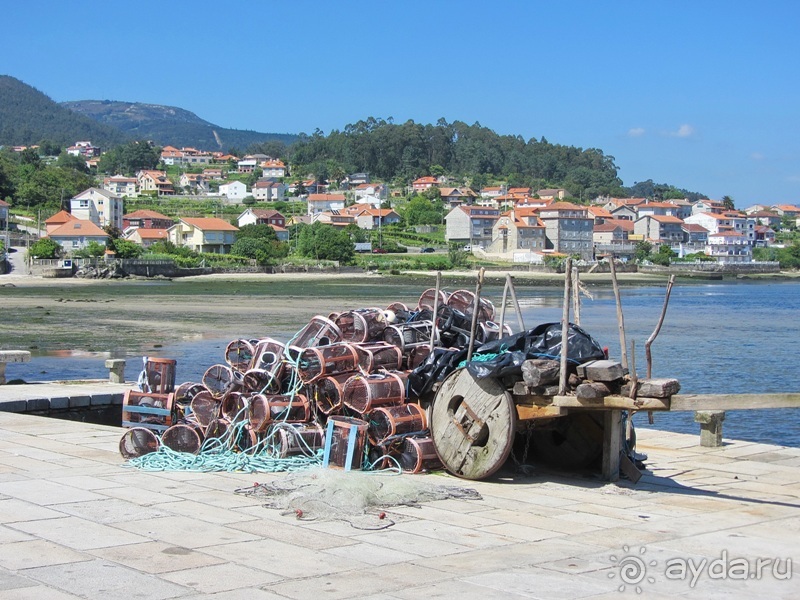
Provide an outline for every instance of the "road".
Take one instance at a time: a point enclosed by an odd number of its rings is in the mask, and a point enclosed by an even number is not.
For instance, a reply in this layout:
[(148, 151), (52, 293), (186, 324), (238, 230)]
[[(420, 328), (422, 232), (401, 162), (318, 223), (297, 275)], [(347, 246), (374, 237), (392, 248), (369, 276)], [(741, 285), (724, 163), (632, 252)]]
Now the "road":
[[(20, 275), (27, 273), (26, 268), (25, 259), (26, 249), (23, 247), (12, 247), (8, 249), (7, 257), (11, 267), (9, 274)], [(0, 275), (0, 281), (2, 281), (2, 275)]]

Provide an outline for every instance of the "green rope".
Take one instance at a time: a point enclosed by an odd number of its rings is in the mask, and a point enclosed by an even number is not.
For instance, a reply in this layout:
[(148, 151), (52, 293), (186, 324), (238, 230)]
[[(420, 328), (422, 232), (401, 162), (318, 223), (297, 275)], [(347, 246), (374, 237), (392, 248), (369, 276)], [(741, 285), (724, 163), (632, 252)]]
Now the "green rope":
[(457, 368), (462, 368), (469, 362), (487, 362), (495, 359), (503, 354), (503, 352), (499, 353), (495, 353), (477, 354), (473, 355), (470, 361), (464, 360), (458, 364)]

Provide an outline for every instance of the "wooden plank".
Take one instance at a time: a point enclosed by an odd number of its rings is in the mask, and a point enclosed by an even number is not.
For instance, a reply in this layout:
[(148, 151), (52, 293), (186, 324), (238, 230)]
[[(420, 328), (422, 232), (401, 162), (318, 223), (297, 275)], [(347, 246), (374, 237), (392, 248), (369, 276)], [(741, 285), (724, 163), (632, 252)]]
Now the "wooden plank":
[(603, 447), (602, 468), (602, 474), (604, 479), (611, 482), (618, 481), (619, 477), (621, 446), (622, 425), (621, 410), (608, 410), (604, 415)]
[(561, 417), (567, 414), (567, 410), (559, 407), (551, 406), (522, 405), (518, 404), (516, 406), (517, 416), (518, 420), (529, 420), (545, 418)]
[(800, 408), (800, 393), (768, 393), (766, 394), (712, 394), (690, 395), (675, 395), (671, 398), (669, 411), (720, 410), (738, 410), (761, 409), (792, 408)]
[[(610, 395), (600, 400), (582, 400), (574, 396), (553, 396), (550, 405), (566, 408), (579, 408), (603, 410), (613, 409), (630, 410), (642, 410), (665, 411), (670, 410), (670, 400), (666, 399), (641, 397), (634, 399), (624, 396), (614, 395)], [(541, 404), (537, 400), (536, 404)]]

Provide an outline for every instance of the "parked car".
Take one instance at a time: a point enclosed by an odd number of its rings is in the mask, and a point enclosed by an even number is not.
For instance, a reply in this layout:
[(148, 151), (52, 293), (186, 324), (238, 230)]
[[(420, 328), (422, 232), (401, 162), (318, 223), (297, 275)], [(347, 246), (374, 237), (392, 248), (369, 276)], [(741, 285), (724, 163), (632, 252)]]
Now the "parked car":
[(419, 251), (422, 253), (431, 253), (435, 252), (435, 249), (432, 247), (424, 247)]
[(383, 254), (387, 253), (387, 250), (382, 248), (374, 248), (372, 251), (373, 253), (378, 254)]

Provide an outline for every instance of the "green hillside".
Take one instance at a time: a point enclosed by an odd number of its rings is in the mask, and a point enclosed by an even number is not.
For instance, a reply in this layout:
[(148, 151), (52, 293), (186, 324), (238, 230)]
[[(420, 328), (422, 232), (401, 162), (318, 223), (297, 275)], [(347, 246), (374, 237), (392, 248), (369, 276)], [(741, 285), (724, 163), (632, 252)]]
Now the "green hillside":
[(80, 140), (90, 140), (93, 144), (103, 147), (124, 143), (127, 139), (127, 134), (117, 129), (97, 122), (83, 115), (78, 114), (60, 105), (36, 89), (11, 76), (0, 75), (0, 145), (32, 145), (44, 140), (49, 140), (61, 146), (69, 146)]

